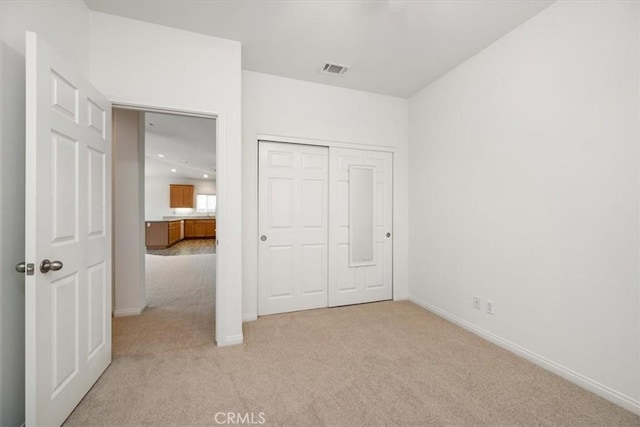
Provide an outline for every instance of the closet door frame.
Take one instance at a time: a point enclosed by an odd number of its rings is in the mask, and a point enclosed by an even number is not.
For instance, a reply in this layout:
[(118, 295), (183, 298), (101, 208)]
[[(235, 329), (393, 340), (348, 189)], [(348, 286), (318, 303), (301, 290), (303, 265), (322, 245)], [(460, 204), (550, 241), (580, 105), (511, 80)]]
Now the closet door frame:
[[(268, 134), (256, 134), (256, 153), (259, 152), (258, 147), (261, 142), (286, 143), (319, 146), (329, 148), (329, 155), (331, 158), (332, 149), (340, 148), (391, 153), (392, 161), (392, 181), (396, 181), (395, 157), (396, 147), (390, 146), (361, 144), (337, 141), (333, 141), (305, 138), (281, 136)], [(390, 243), (390, 249), (392, 253), (391, 260), (391, 299), (397, 298), (394, 282), (395, 277), (393, 248), (395, 239), (395, 233), (393, 229), (395, 224), (395, 219), (392, 217), (395, 212), (395, 202), (392, 197), (392, 213), (391, 228), (390, 232), (393, 237)], [(260, 209), (259, 202), (259, 175), (258, 178), (258, 190), (256, 193), (256, 210), (259, 222)], [(257, 307), (259, 305), (260, 283), (258, 278), (255, 295)], [(329, 226), (329, 242), (333, 242), (331, 226)], [(259, 250), (256, 254), (257, 258), (256, 268), (259, 270)], [(254, 236), (259, 246), (260, 238), (259, 229), (258, 234)], [(331, 206), (331, 192), (327, 195)], [(392, 184), (392, 195), (395, 190), (395, 184)], [(328, 267), (328, 273), (331, 273), (331, 267)], [(331, 256), (331, 247), (329, 250), (329, 256)], [(331, 182), (331, 176), (329, 176), (329, 182)]]

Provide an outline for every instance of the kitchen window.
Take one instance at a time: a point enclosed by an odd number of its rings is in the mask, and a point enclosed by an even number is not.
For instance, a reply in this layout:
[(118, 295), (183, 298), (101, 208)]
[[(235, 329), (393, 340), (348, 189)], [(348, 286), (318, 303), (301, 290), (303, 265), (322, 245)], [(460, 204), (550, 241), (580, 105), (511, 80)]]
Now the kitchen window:
[(215, 213), (216, 209), (216, 195), (201, 194), (197, 194), (196, 199), (196, 212), (201, 213)]

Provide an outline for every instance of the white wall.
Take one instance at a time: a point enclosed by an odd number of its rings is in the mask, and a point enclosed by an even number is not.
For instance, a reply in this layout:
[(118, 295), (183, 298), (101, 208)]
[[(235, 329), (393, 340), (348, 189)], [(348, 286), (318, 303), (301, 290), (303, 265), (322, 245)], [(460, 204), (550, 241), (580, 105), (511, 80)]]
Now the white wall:
[(196, 194), (216, 194), (216, 182), (209, 180), (178, 179), (163, 177), (145, 177), (145, 220), (162, 220), (164, 216), (180, 216), (197, 215), (195, 208), (180, 208), (178, 209), (170, 207), (170, 184), (194, 185), (194, 204)]
[(241, 205), (241, 54), (240, 43), (91, 11), (90, 74), (92, 83), (114, 102), (205, 113), (218, 113), (217, 158), (218, 211), (217, 216), (218, 230), (216, 312), (216, 340), (220, 346), (242, 342), (241, 307), (241, 287), (242, 273), (241, 246), (242, 242)]
[(306, 139), (351, 143), (352, 144), (391, 147), (394, 151), (394, 273), (393, 282), (395, 299), (408, 298), (407, 273), (408, 245), (407, 210), (407, 100), (398, 98), (340, 88), (248, 71), (242, 71), (242, 80), (243, 182), (243, 225), (245, 231), (243, 241), (243, 319), (248, 320), (255, 319), (257, 312), (258, 255), (257, 176), (257, 145), (258, 135), (268, 135), (293, 138), (302, 141)]
[(24, 195), (25, 87), (25, 30), (34, 31), (82, 74), (87, 76), (89, 65), (89, 10), (82, 1), (49, 2), (1, 1), (0, 5), (1, 53), (1, 96), (0, 188), (0, 426), (20, 426), (24, 421), (24, 278), (14, 271), (15, 264), (24, 260)]
[[(639, 2), (558, 2), (409, 99), (410, 293), (413, 300), (522, 354), (588, 388), (636, 412), (640, 409), (639, 250), (638, 118), (639, 94)], [(495, 303), (495, 315), (472, 309), (472, 297), (477, 296)]]
[(133, 110), (113, 109), (113, 219), (113, 250), (114, 304), (113, 308), (115, 316), (139, 315), (146, 306), (145, 271), (144, 186), (144, 170), (138, 166), (144, 165), (144, 122), (143, 113)]

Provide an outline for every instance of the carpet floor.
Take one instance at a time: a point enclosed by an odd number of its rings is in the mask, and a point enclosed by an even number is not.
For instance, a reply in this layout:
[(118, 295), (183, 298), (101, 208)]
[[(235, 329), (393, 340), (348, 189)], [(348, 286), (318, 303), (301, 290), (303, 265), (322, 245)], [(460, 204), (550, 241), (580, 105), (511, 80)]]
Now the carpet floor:
[[(156, 305), (140, 316), (114, 319), (114, 356), (112, 364), (67, 420), (66, 425), (109, 425), (197, 426), (229, 424), (229, 412), (237, 425), (238, 413), (247, 424), (308, 426), (640, 426), (639, 417), (408, 302), (385, 302), (268, 316), (244, 325), (245, 344), (220, 349), (212, 344), (212, 295), (195, 285), (188, 297), (177, 296), (177, 291), (170, 286), (148, 298)], [(186, 286), (193, 281), (190, 275), (180, 281)]]
[(214, 345), (215, 258), (213, 254), (203, 255), (159, 256), (146, 254), (145, 258), (146, 262), (146, 287), (147, 307), (140, 316), (117, 317), (113, 319), (113, 352), (114, 360), (120, 356), (130, 356), (153, 355), (168, 351)]

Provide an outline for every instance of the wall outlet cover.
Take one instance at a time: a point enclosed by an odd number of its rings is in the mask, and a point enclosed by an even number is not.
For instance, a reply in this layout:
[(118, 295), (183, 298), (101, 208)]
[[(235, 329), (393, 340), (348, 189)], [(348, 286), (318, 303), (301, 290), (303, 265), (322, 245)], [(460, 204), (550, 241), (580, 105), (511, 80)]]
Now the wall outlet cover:
[(488, 300), (486, 304), (486, 312), (489, 314), (494, 314), (494, 304), (492, 301)]
[(476, 296), (473, 299), (473, 307), (476, 309), (480, 310), (481, 308), (481, 302), (480, 297)]

